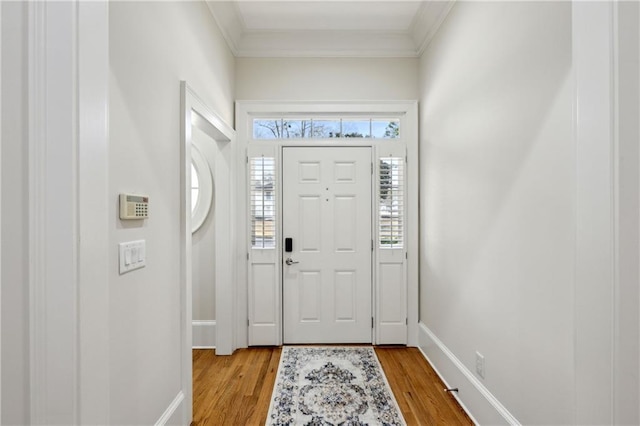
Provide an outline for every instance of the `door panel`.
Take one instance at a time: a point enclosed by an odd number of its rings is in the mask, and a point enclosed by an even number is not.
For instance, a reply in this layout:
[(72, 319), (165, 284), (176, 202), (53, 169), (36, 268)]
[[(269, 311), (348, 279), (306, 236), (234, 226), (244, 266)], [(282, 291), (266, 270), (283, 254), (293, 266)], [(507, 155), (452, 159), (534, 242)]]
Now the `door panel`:
[(252, 266), (252, 281), (254, 284), (254, 293), (256, 298), (261, 303), (256, 303), (252, 310), (253, 314), (253, 320), (254, 324), (272, 324), (276, 323), (275, 312), (273, 308), (276, 304), (276, 295), (273, 290), (275, 287), (273, 282), (275, 274), (274, 265), (270, 264), (258, 264)]
[(300, 289), (298, 303), (299, 301), (299, 311), (298, 320), (301, 322), (317, 322), (321, 320), (321, 307), (320, 303), (321, 289), (321, 275), (319, 271), (304, 271), (300, 273)]
[[(298, 213), (299, 217), (305, 218), (305, 222), (320, 224), (322, 212), (321, 209), (321, 200), (319, 196), (305, 196), (303, 195), (299, 197), (299, 206)], [(306, 252), (319, 252), (321, 245), (321, 226), (302, 226), (300, 229), (299, 239), (297, 240), (301, 241), (301, 251)]]
[(334, 280), (335, 290), (335, 322), (356, 321), (357, 301), (357, 296), (356, 275), (355, 271), (336, 271)]
[(294, 264), (283, 264), (283, 291), (284, 343), (368, 343), (372, 341), (371, 318), (372, 281), (371, 276), (371, 149), (367, 147), (350, 148), (344, 147), (301, 148), (295, 147), (283, 147), (283, 236), (293, 238), (293, 253), (283, 253), (284, 258), (291, 258)]
[(341, 196), (335, 197), (335, 205), (333, 210), (334, 238), (334, 248), (336, 252), (355, 252), (357, 243), (357, 220), (356, 213), (357, 209), (356, 202), (357, 200), (356, 196), (351, 195), (347, 196)]

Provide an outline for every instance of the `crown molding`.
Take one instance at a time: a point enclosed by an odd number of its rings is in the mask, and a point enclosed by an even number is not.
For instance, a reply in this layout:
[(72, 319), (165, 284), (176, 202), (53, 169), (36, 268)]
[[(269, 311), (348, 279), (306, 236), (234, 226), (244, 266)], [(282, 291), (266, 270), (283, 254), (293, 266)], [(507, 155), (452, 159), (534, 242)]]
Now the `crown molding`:
[(455, 4), (456, 0), (443, 0), (439, 1), (432, 1), (424, 2), (411, 26), (410, 32), (416, 47), (416, 56), (421, 56), (429, 45), (444, 22)]
[(235, 2), (207, 0), (206, 3), (210, 12), (234, 56), (239, 56), (239, 43), (246, 28), (238, 8)]
[(403, 32), (360, 31), (261, 31), (245, 33), (236, 56), (241, 57), (416, 57), (416, 52), (415, 46), (410, 36)]
[(433, 38), (455, 3), (455, 0), (422, 1), (422, 5), (407, 31), (361, 31), (357, 30), (347, 31), (309, 31), (303, 30), (281, 31), (249, 31), (235, 1), (206, 0), (206, 3), (233, 55), (237, 57), (419, 57), (424, 51)]

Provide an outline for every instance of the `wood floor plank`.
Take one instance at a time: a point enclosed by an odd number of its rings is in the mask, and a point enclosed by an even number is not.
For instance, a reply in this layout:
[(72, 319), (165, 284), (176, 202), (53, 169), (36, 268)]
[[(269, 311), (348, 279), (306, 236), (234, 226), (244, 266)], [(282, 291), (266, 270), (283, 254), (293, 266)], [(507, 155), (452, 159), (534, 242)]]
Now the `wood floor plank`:
[[(262, 385), (259, 390), (256, 406), (253, 411), (252, 415), (249, 419), (248, 424), (253, 425), (262, 425), (265, 423), (267, 414), (276, 377), (281, 352), (281, 348), (276, 348), (272, 353), (264, 376)], [(267, 407), (265, 411), (262, 407)]]
[[(264, 425), (266, 418), (276, 377), (282, 348), (273, 347), (263, 348), (238, 349), (232, 356), (215, 356), (214, 350), (193, 350), (193, 426), (242, 425)], [(471, 421), (453, 397), (444, 391), (444, 385), (418, 349), (402, 347), (375, 347), (376, 352), (395, 397), (408, 425), (473, 425)]]

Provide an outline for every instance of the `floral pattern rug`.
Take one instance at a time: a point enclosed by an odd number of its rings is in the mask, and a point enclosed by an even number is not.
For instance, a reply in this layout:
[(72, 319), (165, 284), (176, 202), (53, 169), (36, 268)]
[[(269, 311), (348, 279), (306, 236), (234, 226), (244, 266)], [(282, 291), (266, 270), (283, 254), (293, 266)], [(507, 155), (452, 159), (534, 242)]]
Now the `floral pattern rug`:
[(406, 425), (395, 399), (390, 389), (379, 362), (372, 347), (284, 347), (282, 353), (267, 419), (266, 425), (352, 426), (367, 425)]

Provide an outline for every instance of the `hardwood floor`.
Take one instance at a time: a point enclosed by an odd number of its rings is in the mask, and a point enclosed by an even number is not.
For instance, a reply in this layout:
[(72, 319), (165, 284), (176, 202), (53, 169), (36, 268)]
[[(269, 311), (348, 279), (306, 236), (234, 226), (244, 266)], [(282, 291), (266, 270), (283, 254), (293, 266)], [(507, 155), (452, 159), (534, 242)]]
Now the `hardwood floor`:
[(377, 347), (375, 349), (388, 381), (408, 425), (472, 425), (473, 423), (452, 396), (444, 391), (445, 386), (417, 348)]
[[(232, 356), (216, 357), (214, 350), (193, 350), (193, 426), (216, 425), (264, 425), (276, 376), (281, 348), (269, 348), (238, 349)], [(394, 347), (375, 347), (376, 352), (397, 401), (408, 425), (469, 425), (473, 424), (457, 403), (454, 398), (443, 391), (444, 386), (437, 375), (416, 348)]]

